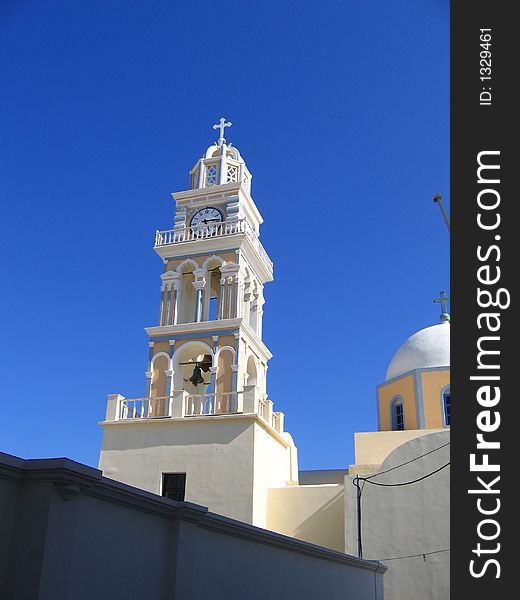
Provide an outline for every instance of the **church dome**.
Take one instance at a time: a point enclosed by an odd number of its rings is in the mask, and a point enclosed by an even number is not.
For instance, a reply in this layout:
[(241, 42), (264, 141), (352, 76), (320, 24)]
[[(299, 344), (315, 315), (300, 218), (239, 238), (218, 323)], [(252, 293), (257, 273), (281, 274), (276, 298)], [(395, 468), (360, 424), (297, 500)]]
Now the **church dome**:
[(386, 380), (391, 379), (415, 369), (437, 367), (450, 367), (450, 325), (447, 323), (441, 323), (421, 330), (408, 338), (395, 354), (390, 363), (386, 375)]

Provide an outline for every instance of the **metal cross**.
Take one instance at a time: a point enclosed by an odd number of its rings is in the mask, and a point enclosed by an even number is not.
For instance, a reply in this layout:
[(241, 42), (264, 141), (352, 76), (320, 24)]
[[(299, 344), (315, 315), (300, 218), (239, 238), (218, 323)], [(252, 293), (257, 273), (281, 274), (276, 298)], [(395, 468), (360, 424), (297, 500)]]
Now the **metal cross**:
[(443, 323), (450, 320), (450, 316), (447, 310), (447, 306), (450, 301), (450, 297), (447, 297), (445, 291), (440, 291), (440, 298), (434, 299), (434, 303), (441, 304), (442, 311), (441, 314), (440, 319)]
[(215, 124), (213, 125), (213, 129), (219, 129), (220, 131), (220, 136), (218, 142), (219, 147), (225, 140), (224, 135), (224, 131), (226, 127), (230, 127), (232, 124), (231, 122), (227, 122), (226, 123), (225, 118), (220, 118), (220, 120), (219, 124)]

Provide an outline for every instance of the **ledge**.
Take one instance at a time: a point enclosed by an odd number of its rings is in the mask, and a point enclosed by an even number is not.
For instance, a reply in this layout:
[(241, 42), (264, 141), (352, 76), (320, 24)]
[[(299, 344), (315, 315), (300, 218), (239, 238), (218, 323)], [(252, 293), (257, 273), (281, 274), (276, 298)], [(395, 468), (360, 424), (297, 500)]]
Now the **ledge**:
[(166, 417), (126, 419), (121, 419), (113, 421), (100, 421), (98, 424), (102, 427), (110, 427), (114, 426), (118, 427), (126, 425), (129, 426), (139, 426), (143, 427), (147, 424), (158, 425), (195, 423), (203, 421), (212, 421), (249, 420), (253, 420), (264, 429), (281, 444), (286, 448), (290, 446), (289, 442), (277, 431), (256, 413), (231, 413), (229, 414), (203, 415), (194, 415), (177, 418), (170, 417)]

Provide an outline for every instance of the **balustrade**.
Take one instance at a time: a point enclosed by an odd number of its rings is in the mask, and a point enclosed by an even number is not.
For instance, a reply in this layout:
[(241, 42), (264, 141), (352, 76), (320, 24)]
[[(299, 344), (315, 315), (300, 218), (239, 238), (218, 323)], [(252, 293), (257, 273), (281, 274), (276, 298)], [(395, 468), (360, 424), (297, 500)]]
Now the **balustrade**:
[(160, 247), (184, 242), (199, 241), (204, 239), (215, 238), (229, 235), (244, 234), (248, 237), (257, 251), (261, 258), (271, 271), (273, 270), (273, 264), (259, 239), (257, 234), (246, 219), (242, 219), (235, 221), (227, 221), (220, 223), (212, 223), (202, 224), (182, 229), (175, 229), (164, 231), (156, 231), (155, 247)]
[(265, 421), (278, 432), (282, 432), (283, 428), (282, 413), (276, 413), (272, 411), (273, 402), (265, 397), (259, 397), (256, 402), (251, 403), (247, 398), (256, 399), (255, 390), (250, 389), (243, 392), (211, 393), (197, 395), (189, 394), (185, 391), (175, 391), (172, 396), (139, 398), (131, 399), (116, 395), (109, 396), (109, 403), (114, 403), (109, 416), (107, 411), (107, 420), (136, 420), (174, 418), (234, 414), (255, 412)]

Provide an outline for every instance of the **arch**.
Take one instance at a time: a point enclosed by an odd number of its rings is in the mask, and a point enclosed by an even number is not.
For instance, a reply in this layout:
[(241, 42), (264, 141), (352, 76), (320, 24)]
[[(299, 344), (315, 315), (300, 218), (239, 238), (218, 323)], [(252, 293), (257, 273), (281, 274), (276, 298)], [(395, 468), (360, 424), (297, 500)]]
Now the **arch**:
[(228, 350), (232, 352), (233, 358), (233, 364), (237, 363), (236, 362), (236, 350), (232, 347), (228, 345), (226, 345), (218, 348), (215, 354), (215, 359), (219, 358), (220, 353), (224, 351), (224, 350)]
[(390, 421), (392, 430), (396, 431), (405, 429), (405, 421), (404, 400), (401, 395), (396, 395), (391, 399), (390, 404)]
[(220, 281), (222, 277), (221, 267), (225, 264), (225, 260), (221, 257), (216, 255), (212, 255), (203, 262), (201, 269), (204, 273), (205, 279), (203, 318), (206, 321), (215, 320), (219, 318), (222, 312), (222, 300), (221, 285)]
[(256, 358), (251, 354), (250, 354), (247, 360), (246, 376), (245, 381), (245, 385), (258, 385), (258, 371)]
[(181, 274), (182, 274), (186, 266), (193, 266), (193, 271), (194, 271), (199, 268), (199, 267), (198, 263), (194, 260), (190, 258), (187, 258), (178, 265), (175, 271)]
[(233, 391), (233, 368), (235, 357), (235, 350), (228, 346), (221, 348), (216, 359), (217, 371), (216, 388), (218, 412), (231, 412), (232, 403), (232, 399), (231, 395)]
[(173, 373), (173, 386), (176, 391), (184, 390), (191, 394), (198, 395), (202, 395), (206, 393), (210, 380), (210, 373), (202, 373), (206, 384), (193, 385), (189, 379), (193, 372), (190, 365), (180, 365), (184, 362), (193, 362), (202, 355), (210, 355), (212, 358), (212, 366), (216, 363), (213, 352), (210, 346), (205, 342), (198, 340), (194, 340), (186, 342), (177, 348), (172, 357), (171, 362)]
[(201, 264), (201, 269), (206, 272), (208, 271), (208, 267), (212, 262), (217, 264), (221, 267), (224, 263), (225, 265), (225, 261), (222, 257), (215, 255), (213, 255), (209, 257)]
[(165, 352), (158, 352), (152, 356), (150, 363), (150, 369), (151, 371), (156, 360), (160, 357), (165, 357), (168, 361), (168, 370), (172, 369), (171, 368), (171, 360), (169, 354)]
[(177, 323), (188, 323), (195, 321), (195, 314), (196, 292), (193, 283), (196, 278), (196, 272), (200, 266), (192, 259), (188, 258), (183, 261), (177, 266), (176, 271), (179, 275), (177, 287), (178, 291), (177, 304)]
[(450, 383), (442, 388), (440, 395), (441, 408), (443, 427), (451, 427), (451, 394)]

